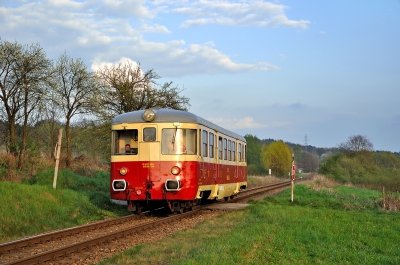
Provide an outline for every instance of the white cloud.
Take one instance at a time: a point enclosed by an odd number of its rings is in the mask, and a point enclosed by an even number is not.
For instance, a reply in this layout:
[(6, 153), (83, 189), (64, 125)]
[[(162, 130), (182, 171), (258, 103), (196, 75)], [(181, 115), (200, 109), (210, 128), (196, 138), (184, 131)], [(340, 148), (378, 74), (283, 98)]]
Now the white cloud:
[(188, 6), (172, 9), (173, 12), (186, 15), (193, 18), (185, 20), (181, 25), (181, 27), (185, 28), (193, 26), (200, 26), (208, 24), (217, 24), (229, 26), (247, 26), (270, 27), (278, 27), (282, 26), (287, 27), (294, 27), (304, 29), (308, 28), (309, 20), (292, 20), (288, 19), (284, 12), (287, 7), (283, 5), (275, 4), (270, 2), (256, 1), (231, 2), (227, 1), (195, 1), (187, 4)]
[(96, 71), (106, 66), (109, 68), (113, 66), (116, 66), (120, 64), (129, 64), (133, 66), (131, 67), (134, 67), (138, 65), (138, 63), (129, 58), (125, 57), (123, 57), (118, 60), (119, 61), (113, 62), (94, 62), (91, 67), (92, 71)]
[(196, 74), (208, 74), (229, 73), (256, 71), (272, 71), (280, 68), (266, 62), (260, 62), (253, 64), (236, 63), (232, 61), (230, 57), (213, 48), (209, 43), (205, 44), (194, 44), (184, 47), (186, 43), (182, 40), (165, 43), (148, 42), (143, 40), (138, 40), (131, 44), (123, 47), (115, 47), (108, 53), (104, 53), (97, 55), (95, 61), (98, 63), (104, 61), (114, 61), (119, 59), (121, 54), (125, 54), (139, 62), (146, 61), (148, 65), (157, 65), (157, 72), (161, 70), (164, 76), (180, 76)]
[(156, 14), (145, 6), (146, 1), (136, 0), (104, 0), (99, 8), (96, 9), (96, 13), (107, 17), (111, 16), (118, 17), (134, 17), (138, 19), (149, 19), (153, 18)]
[[(0, 7), (0, 22), (2, 26), (2, 39), (12, 41), (16, 40), (24, 44), (38, 43), (55, 58), (65, 51), (74, 57), (79, 57), (92, 64), (96, 63), (117, 61), (123, 57), (128, 57), (150, 68), (156, 66), (158, 72), (165, 76), (172, 77), (196, 74), (208, 74), (231, 73), (263, 71), (271, 71), (279, 69), (276, 65), (264, 61), (249, 63), (235, 62), (230, 55), (222, 52), (215, 47), (211, 41), (203, 44), (195, 43), (188, 44), (183, 40), (178, 38), (162, 42), (145, 40), (145, 33), (173, 35), (166, 25), (159, 23), (152, 24), (151, 20), (161, 10), (167, 12), (172, 9), (171, 3), (164, 1), (152, 2), (151, 8), (146, 1), (115, 1), (107, 0), (102, 2), (97, 0), (82, 1), (62, 0), (49, 0), (47, 1), (36, 1), (16, 2), (11, 6)], [(258, 21), (262, 13), (252, 13), (258, 6), (271, 16), (284, 10), (283, 6), (266, 3), (257, 4), (256, 2), (242, 3), (237, 3), (206, 1), (189, 2), (180, 1), (182, 15), (196, 11), (196, 6), (207, 11), (203, 12), (209, 16), (205, 18), (218, 23), (225, 24), (234, 19), (251, 21)]]
[(138, 29), (140, 32), (153, 33), (171, 33), (171, 31), (166, 27), (165, 26), (156, 24), (154, 25), (143, 24), (138, 27)]

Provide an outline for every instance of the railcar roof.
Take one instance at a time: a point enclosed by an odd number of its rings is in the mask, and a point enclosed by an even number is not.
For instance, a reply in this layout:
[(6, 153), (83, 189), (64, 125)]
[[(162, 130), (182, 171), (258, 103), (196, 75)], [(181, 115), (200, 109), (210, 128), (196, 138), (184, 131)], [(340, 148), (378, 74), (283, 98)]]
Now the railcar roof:
[(195, 123), (200, 124), (222, 133), (240, 140), (246, 142), (246, 139), (242, 136), (230, 131), (223, 128), (200, 117), (192, 113), (184, 111), (171, 109), (157, 109), (159, 110), (154, 110), (155, 114), (155, 119), (151, 122), (146, 122), (143, 118), (143, 114), (146, 110), (141, 110), (125, 113), (117, 116), (112, 120), (112, 124), (131, 123), (165, 123), (170, 122), (191, 123)]

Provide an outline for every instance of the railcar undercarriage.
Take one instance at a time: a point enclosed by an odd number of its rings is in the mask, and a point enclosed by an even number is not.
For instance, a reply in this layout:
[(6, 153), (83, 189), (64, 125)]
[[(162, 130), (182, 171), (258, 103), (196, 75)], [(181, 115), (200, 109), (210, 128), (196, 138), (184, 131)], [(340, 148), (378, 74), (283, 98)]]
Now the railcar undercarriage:
[(193, 210), (193, 206), (194, 206), (200, 203), (200, 200), (184, 201), (167, 201), (164, 200), (160, 201), (128, 201), (128, 211), (131, 211), (137, 214), (139, 214), (143, 212), (148, 211), (152, 212), (162, 208), (167, 210), (171, 213), (182, 213)]

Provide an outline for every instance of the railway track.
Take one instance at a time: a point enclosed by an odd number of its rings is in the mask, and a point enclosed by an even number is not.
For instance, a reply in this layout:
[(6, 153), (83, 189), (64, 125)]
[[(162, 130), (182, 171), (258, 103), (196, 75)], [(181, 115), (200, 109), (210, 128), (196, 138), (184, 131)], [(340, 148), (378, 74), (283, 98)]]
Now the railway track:
[(290, 186), (291, 185), (291, 181), (283, 181), (285, 182), (281, 182), (267, 185), (245, 190), (243, 191), (237, 196), (228, 202), (235, 202), (244, 200), (255, 196), (264, 194), (269, 191), (273, 191), (281, 188), (285, 188)]
[[(77, 264), (88, 257), (92, 254), (92, 248), (108, 244), (119, 244), (117, 239), (133, 236), (146, 236), (146, 231), (151, 231), (186, 218), (194, 218), (202, 213), (202, 206), (197, 206), (191, 211), (167, 217), (146, 217), (143, 215), (132, 215), (120, 218), (98, 222), (68, 229), (43, 234), (14, 241), (6, 243), (0, 244), (0, 264), (5, 264), (9, 265), (14, 264)], [(227, 202), (231, 203), (240, 201), (264, 194), (269, 191), (278, 189), (290, 186), (291, 181), (283, 182), (256, 188), (246, 190)]]

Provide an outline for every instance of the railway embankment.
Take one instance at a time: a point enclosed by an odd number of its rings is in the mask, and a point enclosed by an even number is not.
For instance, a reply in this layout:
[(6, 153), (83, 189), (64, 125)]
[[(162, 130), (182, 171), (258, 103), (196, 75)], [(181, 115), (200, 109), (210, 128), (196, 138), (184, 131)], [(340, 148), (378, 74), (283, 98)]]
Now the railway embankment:
[[(233, 211), (209, 210), (200, 217), (147, 231), (147, 240), (134, 243), (128, 240), (123, 244), (116, 244), (114, 248), (100, 250), (108, 255), (93, 255), (87, 264), (98, 262), (102, 264), (135, 264), (145, 262), (149, 264), (241, 264), (292, 263), (296, 264), (311, 263), (335, 264), (348, 263), (378, 264), (398, 264), (400, 250), (398, 245), (392, 242), (399, 242), (399, 213), (382, 210), (382, 196), (381, 192), (335, 184), (323, 178), (319, 177), (304, 183), (296, 183), (294, 193), (294, 201), (290, 202), (290, 189), (285, 189), (277, 194), (250, 200), (247, 207)], [(2, 235), (10, 234), (3, 242), (11, 240), (13, 235), (17, 238), (46, 231), (73, 226), (97, 220), (126, 214), (125, 207), (110, 209), (109, 205), (103, 203), (101, 185), (107, 178), (101, 174), (89, 179), (65, 172), (61, 176), (59, 189), (53, 190), (46, 174), (37, 177), (29, 183), (16, 183), (2, 182), (1, 193), (3, 205), (8, 205), (1, 215)], [(264, 184), (272, 179), (261, 177), (249, 180)]]
[(382, 192), (353, 187), (338, 185), (321, 178), (309, 182), (296, 185), (294, 192), (294, 201), (290, 202), (290, 189), (286, 189), (273, 196), (267, 196), (260, 200), (249, 200), (249, 206), (240, 210), (224, 212), (216, 217), (205, 220), (190, 229), (185, 229), (173, 235), (152, 243), (140, 244), (99, 264), (216, 264), (400, 264), (400, 247), (397, 243), (400, 239), (399, 231), (400, 225), (398, 221), (400, 213), (381, 210)]

